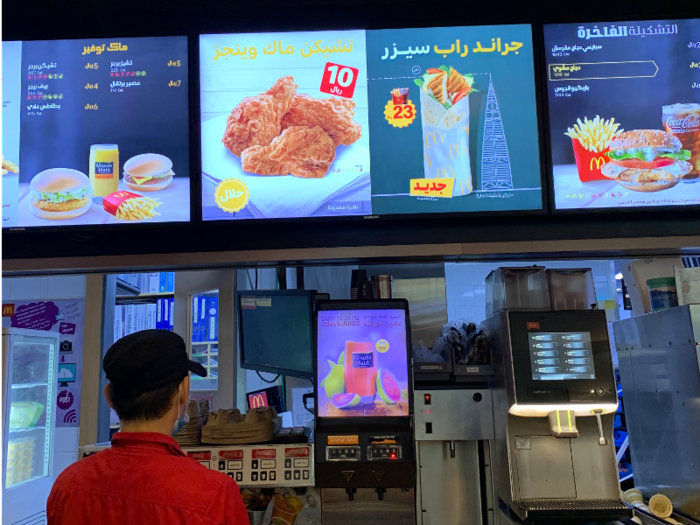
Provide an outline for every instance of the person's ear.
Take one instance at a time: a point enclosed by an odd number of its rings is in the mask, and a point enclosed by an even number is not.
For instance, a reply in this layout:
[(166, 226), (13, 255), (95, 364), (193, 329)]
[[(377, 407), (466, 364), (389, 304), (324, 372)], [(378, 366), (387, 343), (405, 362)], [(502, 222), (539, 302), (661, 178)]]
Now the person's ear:
[(186, 406), (189, 400), (190, 379), (187, 375), (183, 380), (181, 389), (180, 390), (180, 400), (182, 405)]
[(112, 388), (111, 383), (107, 383), (104, 388), (104, 394), (108, 405), (111, 409), (115, 409), (111, 398), (112, 392)]

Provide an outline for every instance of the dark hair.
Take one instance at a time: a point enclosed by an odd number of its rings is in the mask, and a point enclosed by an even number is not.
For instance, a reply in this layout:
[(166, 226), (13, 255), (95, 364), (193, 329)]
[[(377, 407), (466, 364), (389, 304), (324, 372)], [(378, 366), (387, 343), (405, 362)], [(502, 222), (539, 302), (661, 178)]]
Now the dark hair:
[(126, 389), (120, 390), (119, 386), (111, 382), (111, 400), (115, 410), (120, 419), (125, 421), (144, 420), (156, 420), (162, 418), (172, 406), (175, 395), (178, 394), (179, 389), (182, 379), (163, 387), (140, 394), (136, 396), (131, 396)]

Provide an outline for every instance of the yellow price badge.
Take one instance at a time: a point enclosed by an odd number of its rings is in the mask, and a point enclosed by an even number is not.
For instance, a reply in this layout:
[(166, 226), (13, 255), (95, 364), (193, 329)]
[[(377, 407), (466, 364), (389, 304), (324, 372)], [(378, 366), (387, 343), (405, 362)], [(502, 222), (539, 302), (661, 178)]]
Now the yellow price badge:
[(249, 194), (247, 186), (241, 181), (237, 179), (230, 179), (220, 182), (216, 189), (214, 197), (218, 207), (227, 212), (236, 212), (242, 210), (248, 204)]
[(416, 108), (411, 100), (407, 100), (407, 104), (396, 104), (392, 101), (388, 102), (385, 107), (385, 117), (389, 124), (395, 127), (401, 128), (406, 127), (414, 121), (416, 117)]
[(375, 346), (377, 351), (381, 353), (386, 353), (389, 349), (389, 343), (386, 339), (381, 339), (376, 342)]
[(440, 178), (436, 179), (410, 179), (410, 196), (427, 197), (434, 197), (451, 198), (453, 194), (453, 190), (455, 179), (453, 178)]

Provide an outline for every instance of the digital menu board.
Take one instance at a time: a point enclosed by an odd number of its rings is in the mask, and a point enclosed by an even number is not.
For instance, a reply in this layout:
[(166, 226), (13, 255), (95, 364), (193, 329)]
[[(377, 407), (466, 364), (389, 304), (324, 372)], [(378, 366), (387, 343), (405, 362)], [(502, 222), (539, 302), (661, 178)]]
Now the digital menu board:
[(583, 24), (548, 25), (544, 27), (545, 37), (549, 112), (555, 205), (561, 210), (600, 208), (700, 205), (700, 19), (654, 21)]
[(367, 103), (367, 75), (364, 31), (331, 31), (333, 32), (206, 35), (200, 36), (202, 176), (203, 220), (240, 219), (271, 219), (318, 216), (367, 215), (371, 213), (369, 134)]
[(190, 214), (187, 37), (141, 38), (2, 42), (3, 75), (2, 140), (2, 227), (40, 227), (188, 221)]
[(528, 210), (542, 208), (542, 197), (531, 27), (527, 25), (436, 28), (367, 31), (367, 51), (371, 162), (372, 166), (372, 212), (376, 214), (412, 214)]
[(354, 310), (322, 310), (318, 312), (317, 333), (317, 377), (318, 417), (381, 417), (410, 415), (408, 403), (408, 356), (406, 322), (406, 309), (358, 309)]
[(261, 219), (529, 210), (542, 208), (542, 199), (531, 27), (527, 25), (392, 30), (232, 35), (204, 35), (200, 37), (203, 220)]

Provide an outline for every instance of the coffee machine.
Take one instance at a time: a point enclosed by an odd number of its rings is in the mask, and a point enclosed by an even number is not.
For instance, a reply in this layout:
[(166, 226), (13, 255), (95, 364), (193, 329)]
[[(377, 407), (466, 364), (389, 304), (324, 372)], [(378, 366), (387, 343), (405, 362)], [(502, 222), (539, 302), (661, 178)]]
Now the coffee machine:
[(501, 522), (522, 521), (598, 521), (620, 519), (633, 516), (631, 509), (621, 501), (613, 434), (613, 421), (617, 407), (617, 397), (605, 311), (597, 311), (591, 270), (546, 270), (542, 267), (522, 268), (498, 268), (487, 277), (487, 318), (485, 323), (490, 335), (495, 377), (493, 387), (495, 439), (493, 443), (494, 491), (499, 501)]
[(315, 446), (316, 486), (321, 489), (323, 521), (340, 525), (347, 523), (385, 523), (389, 521), (398, 525), (413, 525), (415, 521), (415, 460), (413, 441), (411, 363), (408, 352), (411, 347), (408, 301), (390, 299), (365, 301), (325, 301), (316, 303), (315, 400), (316, 413)]

